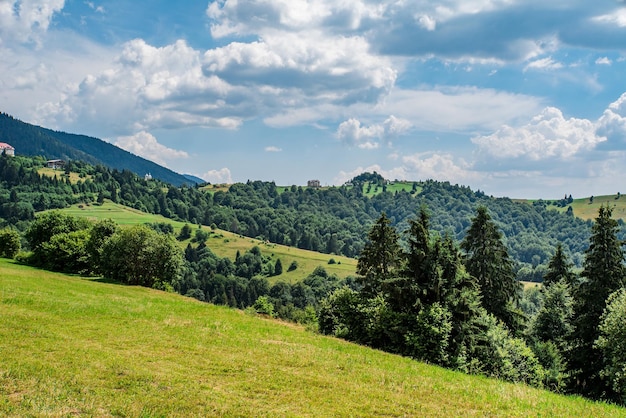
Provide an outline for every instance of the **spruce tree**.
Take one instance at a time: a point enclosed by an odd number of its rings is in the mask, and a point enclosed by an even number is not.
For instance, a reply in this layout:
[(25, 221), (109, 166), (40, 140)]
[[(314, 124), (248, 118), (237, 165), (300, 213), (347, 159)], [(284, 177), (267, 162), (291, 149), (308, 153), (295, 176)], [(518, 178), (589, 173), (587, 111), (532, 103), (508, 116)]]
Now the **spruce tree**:
[(521, 286), (516, 280), (512, 262), (502, 239), (502, 235), (497, 226), (491, 218), (485, 207), (480, 206), (466, 235), (461, 244), (461, 248), (465, 251), (465, 265), (469, 274), (477, 279), (480, 289), (483, 307), (497, 318), (501, 320), (514, 332), (520, 328), (520, 315), (513, 307), (513, 302), (518, 298)]
[(438, 301), (437, 292), (437, 278), (436, 260), (433, 260), (432, 251), (432, 246), (429, 229), (429, 217), (425, 208), (421, 208), (419, 216), (415, 219), (409, 220), (409, 228), (406, 232), (408, 249), (407, 253), (403, 254), (405, 261), (402, 269), (397, 276), (386, 280), (383, 284), (387, 298), (394, 310), (405, 313), (417, 314), (424, 304), (431, 304)]
[(363, 292), (368, 297), (372, 297), (381, 293), (382, 289), (382, 283), (395, 276), (401, 262), (401, 249), (398, 242), (398, 234), (394, 228), (390, 225), (390, 219), (383, 213), (372, 227), (368, 235), (368, 241), (364, 247), (358, 260), (356, 273), (362, 277), (360, 279), (363, 285)]
[(618, 224), (616, 220), (612, 219), (612, 210), (608, 205), (600, 207), (598, 215), (592, 229), (589, 248), (585, 251), (585, 259), (583, 265), (582, 280), (575, 290), (575, 315), (572, 348), (570, 359), (571, 373), (572, 378), (570, 384), (573, 390), (587, 396), (598, 398), (604, 397), (610, 389), (601, 378), (600, 373), (603, 367), (603, 359), (601, 351), (594, 345), (600, 334), (599, 328), (600, 320), (606, 306), (607, 298), (614, 292), (624, 287), (626, 283), (626, 271), (622, 242), (617, 238)]
[(573, 265), (568, 259), (566, 255), (563, 251), (562, 244), (558, 243), (554, 256), (549, 260), (548, 269), (543, 280), (543, 285), (547, 287), (560, 281), (563, 280), (570, 286), (574, 284), (574, 275), (571, 269)]

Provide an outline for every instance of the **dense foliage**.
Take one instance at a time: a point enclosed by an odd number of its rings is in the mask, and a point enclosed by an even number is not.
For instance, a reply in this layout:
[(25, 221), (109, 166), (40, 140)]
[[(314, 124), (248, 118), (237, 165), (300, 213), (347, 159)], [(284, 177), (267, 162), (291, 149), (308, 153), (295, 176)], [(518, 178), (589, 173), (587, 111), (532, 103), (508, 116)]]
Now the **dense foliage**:
[[(431, 214), (430, 227), (435, 233), (448, 234), (457, 241), (463, 240), (477, 206), (485, 206), (501, 232), (517, 277), (529, 281), (540, 281), (556, 245), (561, 243), (563, 251), (578, 268), (582, 263), (590, 234), (591, 223), (550, 209), (546, 202), (539, 201), (532, 205), (513, 202), (509, 199), (494, 199), (466, 188), (434, 181), (416, 182), (411, 190), (387, 191), (368, 197), (364, 192), (365, 186), (359, 178), (386, 184), (379, 175), (360, 175), (351, 185), (321, 189), (293, 186), (283, 189), (270, 182), (252, 181), (234, 184), (228, 190), (182, 186), (174, 187), (156, 180), (146, 180), (129, 171), (111, 170), (102, 165), (95, 166), (71, 160), (64, 171), (57, 171), (55, 176), (43, 175), (38, 172), (46, 163), (42, 158), (9, 157), (0, 156), (0, 217), (6, 225), (20, 226), (20, 222), (33, 220), (35, 211), (58, 208), (76, 203), (93, 204), (108, 199), (150, 213), (158, 213), (170, 218), (196, 224), (213, 225), (222, 229), (271, 242), (327, 253), (357, 257), (367, 241), (367, 232), (383, 211), (387, 214), (390, 225), (400, 230), (407, 230), (409, 220), (423, 205), (427, 205)], [(70, 181), (69, 172), (78, 173), (79, 179)], [(406, 245), (406, 240), (402, 237), (399, 244)], [(621, 231), (618, 238), (625, 238)]]
[(398, 236), (384, 213), (373, 226), (358, 265), (359, 280), (364, 286), (360, 289), (339, 288), (323, 302), (319, 317), (319, 327), (321, 332), (447, 367), (577, 394), (624, 403), (626, 392), (624, 338), (626, 271), (622, 242), (617, 239), (618, 225), (611, 217), (611, 208), (602, 206), (594, 225), (589, 248), (585, 253), (584, 268), (579, 277), (571, 270), (572, 266), (559, 245), (548, 265), (546, 276), (550, 278), (541, 289), (531, 288), (520, 298), (521, 289), (515, 281), (501, 235), (484, 207), (479, 207), (460, 250), (450, 237), (431, 233), (427, 211), (422, 208), (416, 218), (410, 220), (406, 232), (408, 245), (405, 251), (398, 244)]
[[(622, 230), (608, 207), (602, 207), (594, 224), (548, 209), (543, 201), (532, 205), (490, 198), (466, 188), (432, 181), (415, 183), (411, 189), (369, 195), (364, 184), (385, 190), (388, 183), (375, 173), (360, 175), (348, 185), (320, 190), (293, 186), (283, 190), (266, 181), (232, 185), (227, 191), (173, 186), (125, 172), (70, 160), (65, 171), (42, 171), (44, 159), (0, 155), (0, 254), (48, 269), (72, 273), (101, 275), (116, 281), (174, 291), (201, 300), (304, 323), (329, 334), (443, 366), (624, 403), (626, 362), (623, 354), (623, 290), (626, 284)], [(269, 278), (283, 273), (283, 262), (264, 255), (257, 246), (231, 259), (218, 257), (206, 245), (207, 233), (190, 224), (210, 225), (275, 242), (331, 253), (358, 256), (357, 276), (341, 280), (319, 267), (299, 283), (270, 282)], [(163, 223), (120, 228), (110, 220), (94, 223), (49, 210), (75, 203), (98, 204), (106, 199), (189, 223), (175, 236), (173, 226)], [(529, 289), (522, 294), (516, 278), (546, 279), (542, 289)], [(192, 241), (183, 252), (176, 239)], [(294, 261), (286, 270), (298, 268)]]
[(20, 121), (0, 111), (0, 142), (8, 143), (15, 148), (16, 154), (28, 156), (44, 156), (48, 159), (79, 160), (95, 165), (102, 165), (113, 169), (122, 170), (126, 169), (143, 176), (144, 174), (149, 173), (154, 177), (175, 185), (192, 184), (193, 182), (183, 176), (153, 162), (145, 159), (97, 138), (54, 131)]

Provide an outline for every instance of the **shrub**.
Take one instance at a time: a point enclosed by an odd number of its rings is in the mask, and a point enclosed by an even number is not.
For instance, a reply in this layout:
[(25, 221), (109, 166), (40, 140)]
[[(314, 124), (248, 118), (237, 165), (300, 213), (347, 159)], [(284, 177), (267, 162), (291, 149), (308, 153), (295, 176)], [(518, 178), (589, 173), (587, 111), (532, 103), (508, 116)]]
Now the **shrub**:
[(290, 272), (295, 270), (298, 268), (298, 264), (297, 261), (293, 260), (289, 266), (287, 271)]
[(21, 242), (19, 233), (15, 230), (8, 228), (4, 228), (6, 229), (0, 230), (0, 256), (13, 259), (17, 255), (21, 248)]
[(274, 310), (274, 306), (271, 302), (268, 296), (260, 296), (255, 302), (253, 306), (254, 309), (257, 314), (262, 314), (267, 315), (271, 317), (275, 316)]

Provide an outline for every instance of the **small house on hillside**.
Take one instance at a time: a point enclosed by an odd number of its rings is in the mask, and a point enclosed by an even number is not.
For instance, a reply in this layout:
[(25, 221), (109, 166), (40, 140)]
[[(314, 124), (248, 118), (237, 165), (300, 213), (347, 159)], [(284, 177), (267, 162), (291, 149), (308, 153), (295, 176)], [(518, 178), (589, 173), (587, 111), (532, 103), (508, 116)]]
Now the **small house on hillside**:
[(307, 187), (314, 188), (320, 188), (320, 181), (318, 180), (308, 180), (307, 183)]
[(5, 154), (9, 156), (14, 156), (15, 154), (15, 149), (9, 144), (0, 142), (0, 154), (4, 153)]
[(49, 160), (46, 162), (46, 166), (49, 168), (55, 169), (62, 169), (65, 165), (65, 161), (58, 159), (54, 160)]

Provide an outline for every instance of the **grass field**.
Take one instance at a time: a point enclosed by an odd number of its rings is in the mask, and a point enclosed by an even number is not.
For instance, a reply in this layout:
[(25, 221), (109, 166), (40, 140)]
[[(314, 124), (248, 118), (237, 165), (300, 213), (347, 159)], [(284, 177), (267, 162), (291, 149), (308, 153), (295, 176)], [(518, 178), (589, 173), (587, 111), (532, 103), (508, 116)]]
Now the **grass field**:
[[(592, 203), (589, 198), (579, 199), (575, 199), (571, 205), (575, 216), (584, 219), (595, 219), (598, 215), (598, 211), (601, 205), (609, 205), (613, 210), (613, 218), (626, 220), (626, 196), (620, 196), (618, 199), (617, 195), (607, 195), (605, 196), (595, 196)], [(564, 212), (568, 208), (560, 208), (559, 210)]]
[[(38, 170), (39, 175), (44, 175), (52, 178), (56, 177), (62, 179), (65, 174), (65, 171), (61, 169), (61, 170), (57, 169), (57, 170), (51, 168), (43, 167)], [(84, 179), (80, 178), (79, 174), (74, 172), (70, 172), (69, 175), (70, 183), (75, 184)]]
[(284, 417), (327, 416), (417, 416), (450, 417), (462, 416), (551, 417), (555, 416), (604, 417), (626, 416), (625, 409), (484, 378), (464, 375), (305, 331), (299, 327), (248, 315), (241, 312), (150, 289), (105, 283), (36, 270), (0, 258), (0, 416), (25, 417), (97, 416), (102, 417), (276, 416)]
[[(256, 245), (261, 249), (262, 253), (275, 259), (280, 258), (283, 268), (283, 274), (270, 278), (270, 282), (279, 281), (295, 282), (301, 280), (311, 273), (318, 266), (324, 267), (329, 274), (335, 274), (341, 278), (355, 274), (356, 266), (356, 259), (341, 256), (331, 255), (274, 244), (246, 237), (226, 231), (218, 230), (213, 231), (208, 227), (203, 226), (202, 228), (212, 232), (207, 242), (207, 246), (218, 256), (234, 259), (238, 250), (242, 254)], [(186, 223), (171, 220), (159, 215), (148, 214), (134, 209), (107, 201), (102, 206), (92, 205), (74, 205), (62, 211), (75, 216), (96, 220), (109, 218), (121, 225), (133, 225), (147, 223), (165, 222), (173, 225), (177, 233)], [(298, 268), (290, 272), (286, 270), (293, 261), (297, 262)], [(190, 240), (181, 242), (181, 246), (186, 247)], [(328, 264), (331, 258), (335, 260), (336, 264)]]

